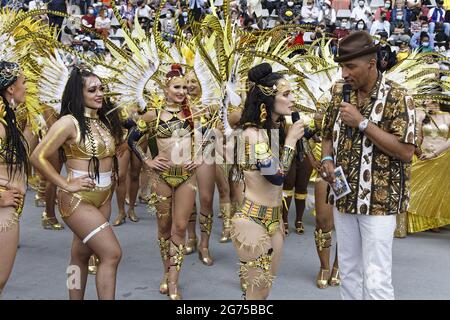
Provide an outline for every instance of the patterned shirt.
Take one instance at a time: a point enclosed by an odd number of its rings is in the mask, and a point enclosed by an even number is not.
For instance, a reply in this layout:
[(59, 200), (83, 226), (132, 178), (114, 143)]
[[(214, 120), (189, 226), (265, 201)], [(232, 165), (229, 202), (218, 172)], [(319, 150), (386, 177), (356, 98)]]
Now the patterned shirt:
[[(408, 204), (409, 198), (410, 163), (403, 162), (384, 153), (378, 148), (362, 133), (357, 129), (353, 129), (351, 138), (346, 133), (346, 125), (342, 124), (339, 115), (339, 108), (342, 101), (342, 91), (344, 82), (340, 80), (332, 88), (332, 100), (325, 117), (323, 132), (323, 138), (333, 140), (334, 160), (336, 167), (341, 166), (352, 192), (335, 201), (332, 192), (329, 193), (329, 203), (336, 206), (341, 213), (372, 215), (390, 215), (405, 212)], [(401, 143), (416, 144), (414, 99), (406, 94), (406, 90), (379, 74), (377, 82), (374, 88), (359, 108), (362, 115), (383, 130), (396, 136)], [(357, 106), (357, 93), (353, 90), (350, 97), (350, 103)]]

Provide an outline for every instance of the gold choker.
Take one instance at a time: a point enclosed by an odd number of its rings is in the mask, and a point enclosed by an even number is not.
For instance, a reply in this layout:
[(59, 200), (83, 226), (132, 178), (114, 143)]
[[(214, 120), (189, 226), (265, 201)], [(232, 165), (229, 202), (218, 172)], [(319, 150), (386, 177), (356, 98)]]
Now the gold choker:
[(85, 107), (84, 116), (87, 118), (98, 119), (99, 117), (98, 112), (97, 114), (97, 109), (93, 109), (91, 108)]

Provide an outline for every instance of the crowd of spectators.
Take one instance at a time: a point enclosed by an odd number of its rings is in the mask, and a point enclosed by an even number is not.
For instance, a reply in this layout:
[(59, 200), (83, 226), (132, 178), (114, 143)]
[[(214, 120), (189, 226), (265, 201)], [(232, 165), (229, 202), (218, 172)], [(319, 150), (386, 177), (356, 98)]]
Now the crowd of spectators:
[[(325, 35), (334, 38), (331, 48), (335, 51), (338, 40), (356, 30), (366, 30), (381, 44), (379, 67), (384, 71), (408, 56), (412, 49), (417, 49), (422, 52), (439, 52), (450, 58), (450, 0), (272, 0), (231, 0), (231, 16), (234, 23), (248, 31), (254, 31), (272, 28), (280, 24), (299, 24), (299, 30), (291, 33), (292, 38), (289, 45), (309, 43)], [(57, 11), (67, 12), (78, 17), (82, 24), (97, 31), (93, 33), (83, 32), (75, 25), (71, 25), (61, 17), (53, 15), (43, 15), (39, 17), (60, 28), (67, 37), (61, 41), (68, 41), (75, 44), (80, 51), (98, 53), (102, 50), (95, 39), (98, 34), (121, 41), (122, 26), (118, 23), (111, 6), (111, 1), (115, 1), (121, 17), (125, 22), (125, 28), (133, 32), (136, 21), (148, 32), (156, 21), (166, 41), (172, 42), (177, 22), (186, 34), (190, 33), (191, 18), (198, 21), (211, 10), (211, 0), (167, 0), (159, 18), (155, 16), (161, 0), (1, 0), (1, 5), (10, 7), (16, 10), (29, 10), (46, 8)], [(219, 16), (224, 16), (221, 12), (222, 0), (213, 0), (214, 5), (219, 9)]]

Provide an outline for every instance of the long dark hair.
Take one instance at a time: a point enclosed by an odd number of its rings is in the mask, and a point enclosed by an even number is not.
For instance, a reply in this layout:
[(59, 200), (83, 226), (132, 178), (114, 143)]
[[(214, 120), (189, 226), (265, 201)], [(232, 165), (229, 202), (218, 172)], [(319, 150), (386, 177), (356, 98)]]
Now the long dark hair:
[[(85, 80), (90, 77), (98, 77), (97, 75), (87, 69), (82, 69), (75, 67), (72, 71), (63, 93), (61, 107), (60, 117), (67, 115), (71, 115), (75, 117), (79, 125), (80, 131), (81, 142), (85, 141), (88, 132), (87, 123), (84, 113), (85, 113), (85, 105), (83, 90), (85, 84)], [(103, 100), (102, 107), (97, 112), (99, 119), (107, 128), (115, 140), (116, 145), (121, 142), (122, 132), (122, 128), (118, 112), (109, 99), (105, 98)], [(99, 179), (99, 159), (93, 156), (89, 163), (89, 175), (90, 177)], [(117, 159), (114, 155), (113, 162), (114, 172), (118, 173), (118, 164)]]
[(15, 114), (4, 95), (7, 87), (0, 92), (1, 98), (5, 107), (5, 114), (4, 119), (6, 123), (5, 129), (6, 135), (2, 150), (0, 152), (6, 163), (8, 171), (8, 178), (11, 178), (15, 176), (17, 172), (29, 172), (30, 168), (28, 154), (28, 144), (22, 133), (18, 127)]
[[(249, 70), (248, 75), (248, 80), (251, 82), (240, 121), (239, 126), (243, 129), (250, 127), (254, 127), (262, 129), (266, 129), (270, 140), (270, 133), (271, 129), (278, 129), (272, 121), (272, 114), (274, 110), (276, 92), (274, 87), (280, 79), (284, 78), (282, 74), (273, 72), (269, 63), (262, 63)], [(284, 118), (280, 116), (280, 144), (284, 143), (285, 136), (284, 127)], [(267, 114), (265, 122), (261, 123), (261, 107), (264, 103)], [(268, 94), (271, 90), (274, 94)]]
[[(87, 126), (84, 114), (85, 112), (85, 105), (83, 91), (86, 79), (90, 77), (99, 77), (95, 74), (87, 69), (82, 69), (75, 67), (72, 71), (63, 93), (61, 105), (60, 117), (67, 115), (71, 115), (75, 117), (79, 125), (82, 142), (84, 142), (87, 132)], [(121, 124), (117, 110), (112, 110), (115, 108), (109, 99), (105, 98), (103, 101), (102, 108), (99, 109), (97, 113), (99, 118), (108, 129), (116, 141), (116, 144), (120, 142), (122, 134)]]

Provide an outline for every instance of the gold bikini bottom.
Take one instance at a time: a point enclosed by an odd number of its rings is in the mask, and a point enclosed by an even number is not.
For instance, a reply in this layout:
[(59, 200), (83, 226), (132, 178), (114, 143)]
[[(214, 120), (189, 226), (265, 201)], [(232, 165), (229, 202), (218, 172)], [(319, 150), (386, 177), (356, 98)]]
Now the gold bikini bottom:
[(97, 208), (99, 208), (105, 204), (110, 198), (112, 194), (112, 185), (105, 187), (96, 187), (90, 191), (81, 191), (73, 193), (67, 191), (59, 188), (59, 192), (65, 193), (71, 197), (67, 206), (59, 199), (58, 203), (60, 212), (62, 217), (66, 218), (70, 217), (79, 205), (81, 201), (92, 205)]
[(186, 181), (192, 176), (192, 172), (187, 170), (182, 166), (172, 166), (172, 167), (166, 170), (159, 172), (160, 177), (170, 186), (174, 188), (176, 188)]
[[(9, 230), (15, 225), (19, 222), (19, 219), (23, 211), (24, 203), (24, 194), (17, 208), (15, 208), (15, 213), (14, 211), (13, 217), (4, 222), (0, 223), (0, 232), (5, 232)], [(0, 196), (2, 194), (1, 193), (10, 190), (2, 186), (0, 186)]]
[(283, 206), (273, 207), (269, 207), (257, 204), (245, 198), (239, 212), (241, 215), (257, 223), (266, 229), (269, 235), (273, 235), (280, 227), (282, 219)]

